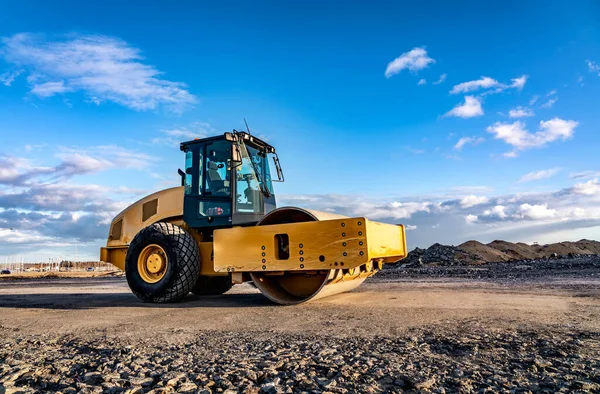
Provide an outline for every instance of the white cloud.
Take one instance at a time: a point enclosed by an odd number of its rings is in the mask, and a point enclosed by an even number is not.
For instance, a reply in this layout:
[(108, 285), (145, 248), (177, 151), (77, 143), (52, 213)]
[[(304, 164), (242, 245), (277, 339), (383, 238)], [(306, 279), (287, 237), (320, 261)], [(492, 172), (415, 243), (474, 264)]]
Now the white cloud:
[(454, 145), (454, 149), (458, 150), (462, 149), (464, 145), (468, 144), (477, 145), (485, 141), (485, 139), (481, 137), (463, 137), (459, 139), (459, 141)]
[(60, 174), (60, 176), (68, 177), (79, 174), (93, 173), (109, 169), (115, 165), (110, 161), (102, 158), (96, 158), (86, 155), (78, 153), (61, 153), (56, 156), (62, 159), (62, 161), (60, 165), (56, 167), (56, 172)]
[(452, 94), (464, 93), (478, 90), (484, 88), (484, 89), (496, 87), (500, 86), (500, 83), (496, 80), (489, 77), (482, 76), (480, 79), (461, 83), (454, 86), (450, 92)]
[(12, 82), (24, 71), (20, 69), (13, 72), (6, 72), (2, 74), (0, 74), (0, 83), (8, 87), (11, 86)]
[(592, 61), (588, 60), (586, 62), (588, 66), (589, 71), (595, 73), (593, 72), (597, 72), (600, 77), (600, 65)]
[(451, 116), (464, 118), (468, 118), (480, 116), (484, 114), (481, 104), (481, 99), (473, 96), (465, 96), (465, 102), (458, 105), (444, 115), (445, 117)]
[(594, 179), (588, 181), (584, 183), (580, 183), (573, 186), (573, 192), (577, 194), (586, 195), (600, 195), (600, 183), (598, 179)]
[(518, 153), (515, 151), (511, 151), (503, 153), (503, 157), (508, 158), (514, 158), (518, 157)]
[(484, 204), (488, 202), (489, 200), (487, 197), (483, 196), (469, 195), (460, 200), (460, 206), (464, 208), (469, 208), (478, 205)]
[(579, 122), (569, 120), (565, 120), (558, 118), (554, 118), (550, 120), (540, 122), (540, 130), (534, 134), (527, 132), (524, 122), (518, 121), (511, 124), (498, 122), (487, 128), (487, 131), (493, 134), (496, 139), (500, 139), (519, 150), (536, 147), (542, 147), (548, 143), (560, 140), (565, 140), (571, 138)]
[(64, 81), (60, 81), (54, 81), (37, 84), (33, 85), (31, 92), (39, 97), (44, 98), (54, 96), (52, 95), (68, 92), (73, 90), (65, 85)]
[(539, 96), (536, 95), (532, 97), (529, 102), (529, 105), (533, 105), (538, 101), (539, 97)]
[(557, 214), (556, 209), (548, 209), (547, 204), (541, 204), (531, 205), (527, 203), (522, 204), (518, 207), (517, 214), (521, 216), (522, 218), (532, 220), (541, 220), (554, 218)]
[(542, 108), (551, 108), (558, 100), (558, 98), (556, 97), (555, 97), (548, 99), (545, 103), (540, 106)]
[(534, 114), (532, 110), (528, 108), (522, 107), (516, 107), (518, 108), (511, 109), (509, 112), (509, 117), (513, 118), (528, 117), (534, 116)]
[(444, 73), (442, 74), (441, 74), (438, 80), (432, 83), (435, 85), (437, 85), (443, 83), (446, 79), (448, 74)]
[(407, 68), (409, 71), (416, 72), (427, 67), (430, 63), (435, 63), (435, 60), (429, 57), (425, 49), (417, 47), (408, 52), (404, 53), (389, 63), (384, 74), (388, 78), (398, 73)]
[(582, 172), (573, 173), (569, 174), (569, 179), (582, 179), (600, 177), (600, 171), (584, 171)]
[(413, 225), (406, 225), (405, 228), (408, 231), (416, 230), (417, 228), (417, 226)]
[(426, 79), (423, 78), (418, 81), (418, 85), (426, 85), (427, 83)]
[[(96, 146), (85, 149), (81, 148), (69, 148), (61, 147), (53, 156), (61, 161), (55, 166), (42, 166), (36, 165), (30, 159), (7, 156), (0, 156), (0, 185), (6, 185), (18, 187), (54, 182), (64, 181), (74, 176), (94, 173), (114, 168), (127, 169), (136, 169), (140, 170), (148, 168), (151, 164), (156, 159), (146, 154), (130, 150), (118, 146), (111, 145), (107, 146)], [(29, 151), (39, 148), (37, 146), (29, 146)]]
[(506, 207), (502, 205), (497, 205), (489, 209), (485, 210), (481, 216), (494, 218), (502, 220), (506, 218), (508, 216), (505, 211)]
[(519, 179), (518, 183), (524, 183), (543, 179), (547, 179), (553, 176), (559, 172), (561, 168), (549, 168), (551, 169), (542, 170), (528, 173), (523, 176)]
[(477, 215), (469, 214), (465, 216), (465, 220), (467, 224), (471, 224), (477, 222), (478, 218), (478, 216)]
[(513, 88), (518, 90), (522, 90), (528, 78), (527, 74), (520, 77), (511, 79), (512, 83), (508, 85), (499, 82), (491, 77), (483, 76), (479, 79), (461, 83), (453, 87), (450, 92), (452, 94), (464, 93), (476, 91), (482, 89), (493, 89), (487, 91), (482, 95), (497, 93), (501, 92), (509, 88)]
[(164, 129), (160, 131), (164, 136), (154, 138), (150, 141), (154, 144), (173, 146), (177, 146), (182, 142), (192, 140), (196, 138), (204, 138), (216, 133), (215, 129), (210, 124), (203, 122), (194, 122), (184, 127), (169, 129)]
[(525, 85), (527, 81), (528, 77), (527, 75), (521, 75), (523, 76), (517, 78), (511, 79), (512, 83), (510, 86), (510, 87), (515, 88), (518, 90), (522, 90)]
[(144, 64), (139, 50), (118, 39), (96, 35), (71, 36), (61, 40), (47, 40), (43, 37), (27, 33), (1, 38), (0, 53), (7, 62), (17, 65), (29, 73), (27, 79), (32, 85), (31, 92), (40, 97), (47, 97), (68, 92), (82, 91), (92, 101), (112, 101), (138, 111), (152, 110), (162, 106), (174, 112), (181, 112), (197, 102), (197, 98), (188, 91), (185, 84), (174, 82), (160, 78), (161, 72), (151, 65)]

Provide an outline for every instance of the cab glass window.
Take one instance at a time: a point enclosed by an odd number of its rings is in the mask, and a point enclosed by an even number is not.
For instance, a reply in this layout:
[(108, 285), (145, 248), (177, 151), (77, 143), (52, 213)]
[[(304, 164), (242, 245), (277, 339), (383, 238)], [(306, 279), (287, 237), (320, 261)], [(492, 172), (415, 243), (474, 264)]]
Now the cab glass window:
[(187, 195), (191, 194), (192, 186), (192, 170), (193, 156), (193, 152), (189, 151), (185, 151), (185, 186), (184, 190), (186, 195)]
[(205, 169), (206, 169), (205, 180), (205, 191), (206, 195), (221, 196), (230, 196), (230, 180), (231, 158), (231, 144), (227, 141), (218, 141), (206, 146)]

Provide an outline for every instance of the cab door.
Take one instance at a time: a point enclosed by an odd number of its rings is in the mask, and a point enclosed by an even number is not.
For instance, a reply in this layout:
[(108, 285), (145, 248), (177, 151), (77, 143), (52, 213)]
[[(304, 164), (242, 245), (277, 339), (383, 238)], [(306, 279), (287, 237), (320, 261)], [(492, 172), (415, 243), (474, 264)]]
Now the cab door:
[(190, 227), (231, 227), (232, 221), (231, 142), (224, 140), (216, 140), (200, 144), (189, 145), (186, 155), (186, 180), (184, 202), (184, 220)]

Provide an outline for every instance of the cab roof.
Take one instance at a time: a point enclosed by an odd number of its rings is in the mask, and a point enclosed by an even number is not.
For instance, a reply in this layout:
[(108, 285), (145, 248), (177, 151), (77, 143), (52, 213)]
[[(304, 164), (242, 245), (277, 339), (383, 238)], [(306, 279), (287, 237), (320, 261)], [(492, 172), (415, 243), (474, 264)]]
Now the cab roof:
[(267, 153), (275, 153), (275, 148), (269, 144), (247, 132), (242, 132), (235, 130), (232, 132), (225, 132), (224, 134), (200, 139), (196, 139), (180, 143), (180, 150), (185, 151), (188, 146), (219, 140), (226, 140), (234, 142), (242, 142), (257, 149), (263, 150)]

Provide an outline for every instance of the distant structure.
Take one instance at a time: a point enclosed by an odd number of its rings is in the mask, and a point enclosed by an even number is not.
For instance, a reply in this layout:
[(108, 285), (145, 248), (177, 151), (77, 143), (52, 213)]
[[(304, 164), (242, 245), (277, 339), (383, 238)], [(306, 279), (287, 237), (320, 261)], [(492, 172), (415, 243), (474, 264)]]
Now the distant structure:
[(51, 258), (46, 261), (36, 262), (27, 261), (21, 254), (16, 256), (6, 256), (4, 262), (0, 262), (0, 269), (8, 269), (12, 273), (35, 272), (66, 272), (97, 271), (111, 271), (115, 268), (110, 264), (99, 261), (81, 261), (63, 260), (60, 256)]

